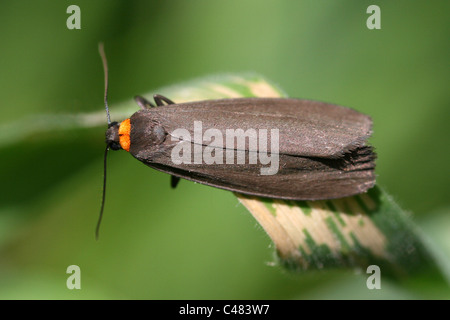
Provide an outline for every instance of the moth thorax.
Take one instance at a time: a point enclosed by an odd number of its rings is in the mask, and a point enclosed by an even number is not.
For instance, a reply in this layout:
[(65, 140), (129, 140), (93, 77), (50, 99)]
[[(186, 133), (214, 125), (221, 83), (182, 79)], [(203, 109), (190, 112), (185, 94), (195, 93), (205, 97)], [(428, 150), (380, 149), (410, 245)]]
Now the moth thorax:
[(131, 128), (130, 119), (128, 118), (120, 123), (120, 125), (118, 131), (120, 146), (125, 150), (129, 152), (130, 148), (130, 134)]

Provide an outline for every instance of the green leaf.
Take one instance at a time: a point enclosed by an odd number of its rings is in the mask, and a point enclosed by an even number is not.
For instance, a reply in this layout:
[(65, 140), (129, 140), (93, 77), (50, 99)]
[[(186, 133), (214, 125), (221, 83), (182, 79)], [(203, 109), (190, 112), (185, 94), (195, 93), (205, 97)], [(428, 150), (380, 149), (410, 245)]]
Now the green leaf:
[[(439, 258), (407, 214), (377, 185), (366, 193), (347, 198), (322, 201), (289, 201), (265, 199), (236, 194), (240, 202), (247, 208), (273, 241), (276, 250), (277, 260), (281, 266), (295, 272), (341, 268), (361, 269), (364, 273), (369, 265), (377, 265), (381, 268), (382, 274), (397, 280), (426, 277), (432, 278), (434, 282), (446, 285), (449, 281), (449, 266)], [(219, 98), (250, 97), (277, 97), (286, 96), (282, 91), (262, 76), (255, 74), (243, 74), (241, 75), (217, 75), (190, 81), (177, 85), (159, 89), (144, 96), (151, 100), (152, 93), (160, 93), (177, 102)], [(17, 123), (0, 126), (0, 148), (15, 144), (33, 136), (38, 136), (45, 132), (59, 132), (64, 130), (79, 129), (102, 126), (106, 128), (106, 118), (103, 110), (98, 112), (78, 114), (46, 115), (23, 119)], [(135, 102), (131, 100), (111, 107), (112, 119), (120, 119), (128, 117), (137, 109)]]

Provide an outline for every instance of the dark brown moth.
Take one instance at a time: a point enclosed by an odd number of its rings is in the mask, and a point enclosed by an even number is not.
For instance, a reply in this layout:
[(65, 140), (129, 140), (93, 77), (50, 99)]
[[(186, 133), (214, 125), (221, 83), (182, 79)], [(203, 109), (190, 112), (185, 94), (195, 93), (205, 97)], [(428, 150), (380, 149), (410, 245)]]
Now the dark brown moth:
[[(372, 147), (367, 144), (367, 140), (371, 135), (372, 120), (368, 116), (349, 108), (317, 101), (283, 98), (248, 98), (209, 100), (177, 104), (162, 95), (154, 95), (156, 106), (139, 95), (135, 98), (141, 109), (120, 123), (110, 122), (108, 109), (106, 104), (109, 125), (106, 135), (107, 149), (124, 149), (145, 165), (172, 175), (172, 187), (176, 186), (177, 182), (181, 178), (240, 193), (262, 197), (298, 200), (314, 200), (340, 198), (365, 192), (375, 184), (375, 154)], [(267, 153), (278, 158), (278, 166), (275, 174), (266, 175), (260, 170), (268, 165), (261, 162), (249, 163), (253, 153), (260, 153), (259, 144), (251, 145), (249, 135), (239, 144), (237, 139), (231, 140), (232, 144), (221, 145), (218, 136), (223, 136), (224, 142), (229, 128), (239, 129), (245, 132), (278, 129), (278, 151)], [(227, 152), (232, 154), (229, 159), (235, 159), (230, 163), (211, 163), (199, 162), (181, 163), (174, 161), (173, 152), (182, 141), (190, 153), (186, 159), (200, 159), (203, 154), (221, 155), (225, 161)], [(180, 128), (191, 137), (215, 129), (215, 139), (204, 140), (188, 139), (175, 133)], [(202, 124), (202, 132), (198, 132), (195, 122)], [(269, 141), (267, 151), (273, 150), (273, 141)], [(243, 157), (244, 161), (238, 162), (238, 153)]]
[[(163, 105), (162, 101), (171, 101), (166, 98), (156, 95), (157, 106), (155, 108), (141, 96), (136, 99), (143, 109), (130, 116), (129, 151), (135, 158), (152, 168), (168, 173), (173, 176), (236, 192), (263, 197), (299, 200), (313, 200), (339, 198), (361, 193), (372, 187), (375, 183), (374, 164), (375, 155), (372, 148), (365, 144), (371, 133), (371, 119), (365, 115), (348, 108), (315, 101), (278, 98), (249, 98), (210, 100), (186, 103)], [(181, 141), (170, 133), (182, 127), (194, 136), (194, 121), (201, 121), (204, 131), (213, 128), (225, 133), (227, 128), (254, 129), (277, 128), (279, 132), (279, 171), (273, 175), (261, 175), (260, 170), (263, 164), (237, 164), (237, 160), (230, 164), (207, 164), (203, 163), (175, 164), (172, 159), (172, 150)], [(109, 128), (106, 134), (106, 144), (120, 146), (119, 126), (117, 122)], [(191, 159), (195, 158), (195, 141), (190, 141), (192, 153)], [(245, 146), (245, 159), (249, 159), (249, 147), (248, 142)], [(199, 151), (203, 153), (208, 144), (205, 143)], [(232, 150), (238, 150), (236, 139)], [(234, 152), (235, 160), (238, 152)]]

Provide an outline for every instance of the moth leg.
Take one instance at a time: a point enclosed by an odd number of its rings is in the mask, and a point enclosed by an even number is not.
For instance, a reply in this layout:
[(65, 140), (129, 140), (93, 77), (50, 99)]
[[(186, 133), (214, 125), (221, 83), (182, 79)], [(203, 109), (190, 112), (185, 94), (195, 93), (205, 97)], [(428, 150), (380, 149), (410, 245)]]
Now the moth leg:
[(175, 176), (171, 176), (171, 188), (175, 189), (178, 184), (180, 180), (180, 178)]
[(166, 104), (171, 105), (169, 104), (174, 104), (176, 103), (166, 97), (162, 95), (157, 94), (156, 93), (153, 97), (157, 106), (162, 106), (165, 104), (162, 102), (166, 102)]
[(152, 108), (157, 107), (154, 105), (146, 99), (144, 97), (140, 96), (135, 96), (134, 98), (137, 103), (143, 110)]

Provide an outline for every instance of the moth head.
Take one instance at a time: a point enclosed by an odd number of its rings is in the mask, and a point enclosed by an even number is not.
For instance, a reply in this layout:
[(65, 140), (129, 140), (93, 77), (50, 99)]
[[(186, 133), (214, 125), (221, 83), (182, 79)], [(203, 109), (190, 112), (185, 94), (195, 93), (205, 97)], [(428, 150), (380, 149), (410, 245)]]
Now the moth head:
[(116, 122), (112, 122), (108, 127), (106, 134), (106, 144), (113, 150), (118, 150), (123, 149), (129, 152), (130, 146), (130, 129), (131, 131), (130, 119), (126, 119), (120, 123), (120, 124)]

